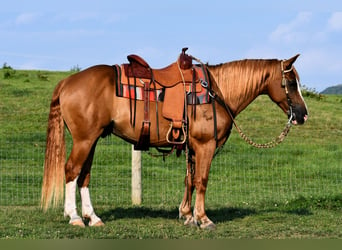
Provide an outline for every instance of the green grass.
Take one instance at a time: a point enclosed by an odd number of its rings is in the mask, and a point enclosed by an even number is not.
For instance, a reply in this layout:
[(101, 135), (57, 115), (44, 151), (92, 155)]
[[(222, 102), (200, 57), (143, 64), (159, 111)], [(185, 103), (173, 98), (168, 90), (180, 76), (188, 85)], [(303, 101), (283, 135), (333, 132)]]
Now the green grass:
[(99, 228), (77, 228), (67, 225), (68, 221), (61, 216), (62, 210), (52, 210), (45, 214), (35, 207), (0, 207), (0, 220), (4, 222), (0, 224), (0, 239), (61, 239), (65, 238), (78, 239), (172, 239), (253, 239), (326, 238), (342, 238), (341, 197), (332, 197), (326, 200), (311, 200), (300, 198), (285, 205), (264, 204), (263, 206), (220, 207), (207, 210), (208, 215), (217, 222), (217, 229), (213, 231), (202, 230), (183, 226), (183, 221), (177, 219), (177, 208), (166, 205), (162, 208), (153, 207), (111, 206), (102, 206), (97, 209), (98, 213), (106, 223), (105, 227)]
[[(209, 179), (206, 204), (208, 216), (217, 224), (217, 230), (213, 232), (184, 227), (178, 219), (178, 206), (183, 196), (183, 183), (185, 172), (185, 156), (178, 158), (173, 155), (165, 159), (152, 157), (143, 153), (143, 205), (136, 207), (131, 205), (130, 145), (113, 136), (100, 140), (96, 151), (92, 173), (91, 188), (92, 201), (96, 211), (106, 224), (105, 228), (74, 228), (67, 225), (68, 220), (63, 218), (62, 208), (43, 214), (38, 207), (44, 156), (46, 127), (50, 101), (53, 89), (57, 83), (72, 72), (25, 71), (2, 69), (0, 75), (0, 238), (145, 238), (302, 238), (341, 238), (342, 178), (342, 111), (342, 95), (331, 95), (318, 98), (314, 95), (307, 95), (306, 100), (310, 114), (308, 122), (303, 126), (293, 127), (284, 142), (274, 149), (253, 149), (242, 140), (234, 129), (228, 141), (213, 161)], [(265, 142), (279, 135), (286, 121), (286, 116), (266, 97), (260, 97), (238, 117), (237, 122), (247, 134), (257, 142)], [(71, 141), (68, 135), (68, 151), (70, 151)]]

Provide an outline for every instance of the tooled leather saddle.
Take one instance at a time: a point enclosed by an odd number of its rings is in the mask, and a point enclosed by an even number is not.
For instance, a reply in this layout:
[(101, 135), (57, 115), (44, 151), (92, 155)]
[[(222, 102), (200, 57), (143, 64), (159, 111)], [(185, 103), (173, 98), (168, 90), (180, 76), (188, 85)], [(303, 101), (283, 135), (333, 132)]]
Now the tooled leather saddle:
[[(188, 48), (183, 48), (179, 56), (177, 61), (162, 69), (152, 69), (144, 59), (137, 55), (132, 55), (126, 56), (130, 64), (122, 64), (120, 68), (121, 75), (120, 79), (121, 83), (126, 81), (128, 86), (134, 82), (134, 87), (138, 87), (143, 88), (142, 99), (144, 103), (144, 117), (138, 142), (133, 146), (137, 150), (148, 150), (150, 145), (150, 108), (151, 91), (155, 93), (163, 91), (163, 104), (162, 113), (163, 117), (170, 121), (170, 128), (165, 139), (172, 145), (181, 145), (185, 143), (187, 136), (185, 130), (186, 117), (184, 117), (185, 102), (187, 102), (188, 97), (186, 93), (193, 93), (191, 103), (196, 103), (196, 92), (200, 92), (205, 84), (202, 82), (208, 82), (208, 78), (206, 70), (202, 66), (201, 73), (202, 77), (199, 77), (198, 69), (201, 67), (193, 65), (193, 57), (185, 53)], [(133, 116), (131, 111), (131, 123), (135, 126), (135, 112)], [(134, 89), (134, 99), (129, 92), (130, 98), (136, 100), (138, 95)], [(159, 130), (157, 119), (157, 131)], [(195, 107), (192, 112), (195, 114)]]

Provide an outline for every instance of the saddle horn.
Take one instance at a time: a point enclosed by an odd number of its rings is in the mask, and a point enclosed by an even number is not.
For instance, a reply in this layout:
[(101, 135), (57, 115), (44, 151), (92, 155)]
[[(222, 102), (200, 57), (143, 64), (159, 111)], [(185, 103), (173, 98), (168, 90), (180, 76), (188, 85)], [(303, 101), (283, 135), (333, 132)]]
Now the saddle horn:
[(179, 57), (178, 61), (180, 68), (184, 70), (192, 68), (193, 64), (192, 63), (192, 56), (189, 56), (189, 55), (185, 53), (188, 49), (187, 47), (186, 47), (182, 49), (182, 52)]

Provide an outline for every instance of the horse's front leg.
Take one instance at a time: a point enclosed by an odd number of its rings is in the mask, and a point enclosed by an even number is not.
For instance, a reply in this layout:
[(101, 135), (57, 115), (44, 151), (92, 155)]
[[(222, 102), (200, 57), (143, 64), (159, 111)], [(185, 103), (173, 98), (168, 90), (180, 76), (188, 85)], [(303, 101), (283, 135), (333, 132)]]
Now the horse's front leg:
[(184, 218), (185, 220), (184, 225), (189, 226), (197, 225), (196, 224), (192, 214), (191, 207), (192, 198), (192, 194), (194, 190), (193, 180), (195, 168), (195, 158), (193, 154), (194, 153), (189, 153), (188, 157), (187, 170), (186, 176), (184, 181), (185, 189), (183, 199), (179, 207), (179, 218)]
[(215, 144), (208, 143), (197, 148), (196, 155), (196, 166), (193, 183), (196, 189), (196, 197), (194, 210), (193, 214), (195, 222), (200, 225), (201, 228), (208, 229), (215, 229), (215, 225), (207, 216), (205, 210), (205, 196), (208, 180), (209, 172), (216, 147)]

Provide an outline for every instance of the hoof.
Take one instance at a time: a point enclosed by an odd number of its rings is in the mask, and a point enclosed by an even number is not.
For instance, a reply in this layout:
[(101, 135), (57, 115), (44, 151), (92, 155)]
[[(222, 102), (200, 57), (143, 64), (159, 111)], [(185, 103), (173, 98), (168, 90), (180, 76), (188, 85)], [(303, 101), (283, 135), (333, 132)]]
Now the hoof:
[(106, 225), (100, 220), (98, 221), (97, 222), (93, 224), (89, 224), (89, 226), (94, 227), (101, 227)]
[(193, 216), (189, 217), (184, 221), (184, 225), (190, 227), (196, 227), (198, 226), (193, 217), (191, 217)]
[(209, 221), (205, 223), (202, 223), (200, 226), (201, 229), (210, 230), (214, 230), (216, 229), (216, 225), (211, 221)]
[(86, 221), (87, 219), (88, 223), (89, 221), (88, 226), (93, 227), (100, 227), (105, 225), (101, 220), (100, 218), (95, 215), (95, 213), (92, 213), (90, 216), (86, 215), (83, 216)]
[(73, 226), (78, 226), (84, 228), (85, 226), (85, 225), (82, 219), (75, 219), (77, 220), (73, 220), (68, 223)]

